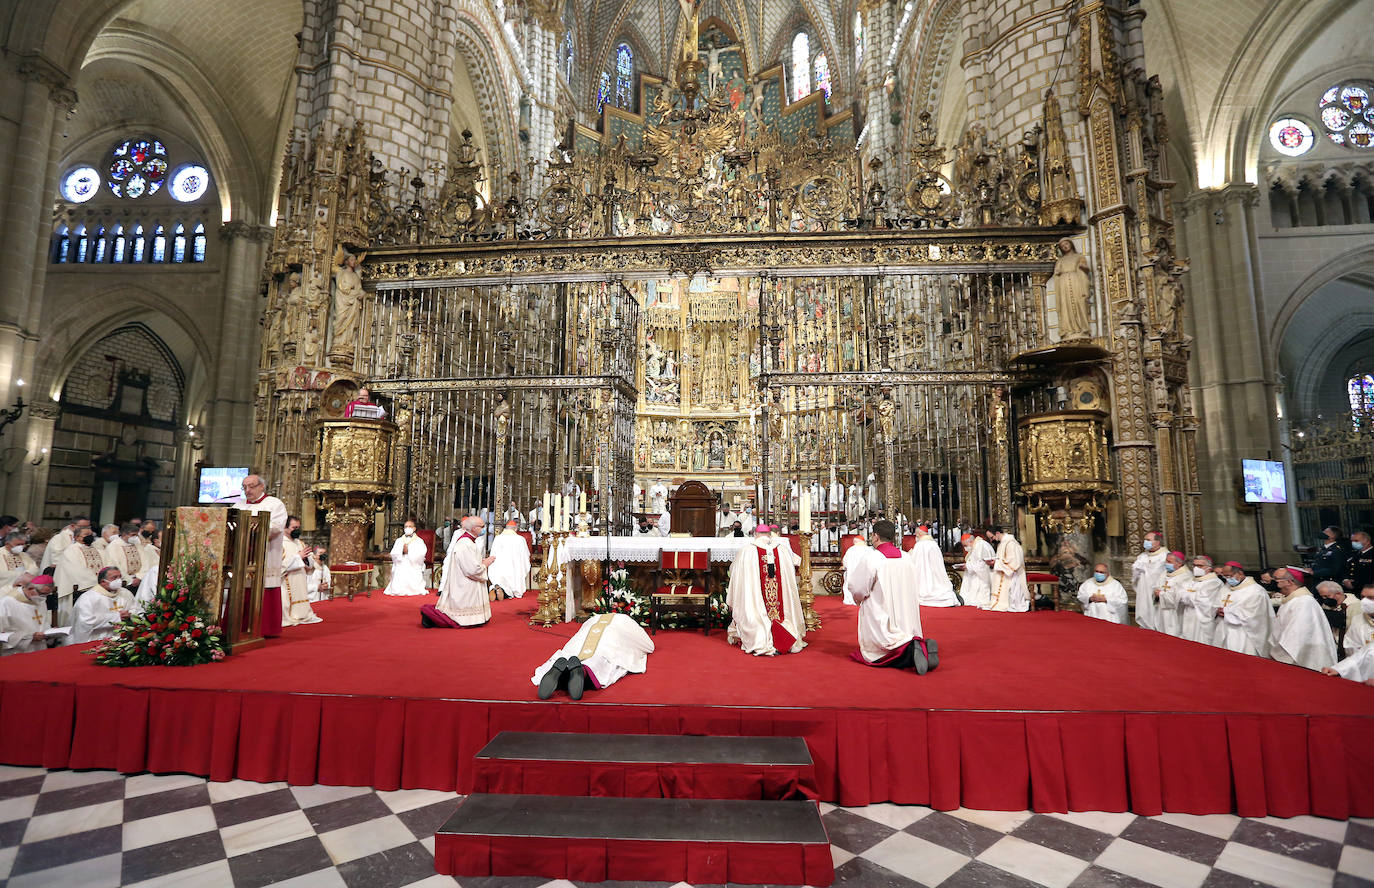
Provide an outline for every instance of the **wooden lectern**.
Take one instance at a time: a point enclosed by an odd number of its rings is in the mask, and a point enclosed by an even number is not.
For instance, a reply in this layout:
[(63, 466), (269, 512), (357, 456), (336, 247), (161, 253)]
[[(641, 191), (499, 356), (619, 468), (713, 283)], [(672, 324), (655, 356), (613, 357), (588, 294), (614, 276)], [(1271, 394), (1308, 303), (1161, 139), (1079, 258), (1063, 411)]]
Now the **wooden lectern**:
[(159, 561), (158, 588), (165, 582), (166, 570), (174, 559), (188, 557), (207, 560), (220, 579), (205, 590), (205, 603), (209, 617), (220, 621), (233, 653), (238, 653), (262, 646), (265, 642), (259, 633), (268, 536), (270, 527), (270, 513), (248, 511), (231, 508), (224, 510), (201, 507), (182, 507), (169, 516), (163, 534), (163, 552), (172, 553)]
[(700, 481), (688, 480), (681, 485), (669, 497), (670, 529), (673, 534), (684, 533), (693, 537), (716, 537), (716, 519), (715, 515), (718, 504), (718, 496)]

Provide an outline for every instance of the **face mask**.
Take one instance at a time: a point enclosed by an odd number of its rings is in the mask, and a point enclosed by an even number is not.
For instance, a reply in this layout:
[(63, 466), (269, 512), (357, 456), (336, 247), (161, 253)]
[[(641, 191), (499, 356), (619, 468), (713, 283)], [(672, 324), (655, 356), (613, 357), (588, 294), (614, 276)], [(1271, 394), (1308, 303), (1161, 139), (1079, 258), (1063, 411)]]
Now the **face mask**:
[(92, 534), (88, 534), (82, 538), (83, 545), (90, 546), (95, 542), (95, 536)]
[(108, 587), (110, 591), (117, 591), (123, 587), (123, 582), (122, 578), (119, 578), (108, 581)]
[(140, 534), (146, 539), (151, 540), (154, 535), (154, 531), (144, 531)]
[(1364, 614), (1369, 615), (1374, 615), (1374, 599), (1366, 598), (1361, 599), (1361, 608)]
[(1241, 581), (1238, 577), (1227, 577), (1226, 580), (1227, 585), (1231, 587), (1235, 587), (1239, 585)]
[(11, 547), (11, 551), (16, 555), (20, 555), (24, 550), (24, 545), (16, 545)]
[(1351, 546), (1354, 551), (1361, 551), (1364, 547), (1363, 541), (1352, 541)]
[(409, 536), (414, 535), (415, 531), (414, 527), (406, 527), (404, 530), (404, 535)]
[(1193, 575), (1198, 578), (1202, 577), (1206, 574), (1206, 570), (1203, 568), (1195, 566), (1192, 570)]
[(1153, 550), (1155, 546), (1154, 540), (1145, 540), (1143, 543), (1143, 549), (1148, 552)]
[(1105, 582), (1107, 578), (1106, 574), (1102, 572), (1095, 572), (1093, 576), (1096, 582), (1101, 583)]
[(298, 539), (301, 535), (301, 528), (294, 528), (290, 533), (291, 539)]

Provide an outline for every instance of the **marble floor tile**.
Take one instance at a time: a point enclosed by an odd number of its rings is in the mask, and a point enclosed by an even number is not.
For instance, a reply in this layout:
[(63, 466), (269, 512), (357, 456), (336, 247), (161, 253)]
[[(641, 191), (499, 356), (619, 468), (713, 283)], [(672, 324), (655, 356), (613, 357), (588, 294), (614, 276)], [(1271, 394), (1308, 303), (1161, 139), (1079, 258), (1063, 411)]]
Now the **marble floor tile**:
[(971, 859), (965, 855), (917, 837), (906, 832), (897, 832), (862, 853), (863, 858), (876, 863), (888, 870), (925, 885), (938, 885), (965, 865)]
[(334, 864), (337, 865), (389, 849), (411, 844), (416, 841), (410, 830), (394, 815), (331, 831), (319, 833), (319, 837)]
[(30, 817), (23, 839), (25, 844), (42, 841), (120, 824), (123, 818), (123, 799), (70, 810), (66, 810)]
[(49, 772), (45, 768), (7, 765), (0, 765), (0, 782), (5, 781), (16, 780), (38, 776), (46, 777)]
[(836, 869), (833, 885), (839, 888), (921, 888), (921, 884), (861, 857), (857, 857)]
[(290, 792), (284, 789), (266, 792), (215, 803), (213, 809), (219, 825), (223, 828), (273, 815), (282, 814), (300, 810), (295, 798)]
[(30, 795), (0, 800), (0, 823), (9, 821), (26, 819), (32, 816), (39, 795)]
[(125, 781), (125, 799), (189, 787), (206, 787), (208, 795), (208, 784), (205, 778), (191, 775), (179, 774), (139, 774), (128, 777)]
[(455, 793), (421, 789), (407, 789), (395, 791), (379, 791), (375, 793), (395, 814), (440, 802), (460, 799), (463, 797)]
[(1120, 838), (1164, 852), (1210, 866), (1226, 845), (1224, 840), (1148, 818), (1140, 818), (1120, 834)]
[(101, 803), (124, 800), (122, 781), (103, 781), (95, 783), (72, 787), (54, 791), (45, 789), (40, 796), (34, 810), (34, 815), (42, 815), (56, 812), (67, 811)]
[(120, 888), (121, 855), (117, 853), (15, 876), (6, 883), (6, 888), (79, 888)]
[(1241, 821), (1240, 817), (1230, 814), (1195, 815), (1179, 813), (1163, 813), (1150, 819), (1222, 839), (1228, 839)]
[(947, 813), (953, 816), (1005, 834), (1011, 832), (1031, 817), (1033, 813), (1026, 811), (1018, 812), (996, 811), (986, 811), (961, 808)]
[(1066, 888), (1088, 867), (1088, 862), (1052, 849), (1007, 835), (977, 857), (980, 862), (996, 867), (1049, 888)]
[(39, 774), (8, 780), (0, 783), (0, 800), (33, 795), (34, 797), (40, 792), (45, 781), (44, 775)]
[(900, 805), (889, 803), (880, 803), (867, 806), (845, 809), (857, 815), (900, 830), (933, 813), (931, 809), (923, 806), (909, 805)]
[(265, 783), (243, 780), (233, 780), (221, 782), (208, 782), (207, 787), (212, 803), (217, 803), (288, 788), (286, 784), (281, 782)]
[(185, 870), (135, 883), (128, 884), (125, 888), (203, 888), (235, 888), (227, 859), (215, 861)]
[(205, 784), (173, 788), (124, 799), (124, 814), (126, 822), (143, 818), (165, 815), (171, 812), (200, 808), (209, 810), (210, 800)]
[(822, 820), (830, 839), (831, 843), (855, 854), (860, 854), (891, 835), (895, 830), (889, 826), (872, 822), (843, 809), (837, 809), (822, 815)]
[(1334, 870), (1341, 857), (1342, 846), (1339, 842), (1331, 841), (1306, 833), (1295, 832), (1268, 822), (1246, 820), (1240, 824), (1231, 839), (1232, 843), (1242, 843)]
[(128, 851), (171, 840), (219, 830), (213, 811), (207, 807), (190, 810), (174, 811), (163, 815), (125, 822), (123, 828), (123, 849)]
[(310, 786), (292, 786), (288, 788), (295, 797), (300, 807), (307, 808), (358, 796), (373, 794), (373, 790), (369, 787), (337, 786), (314, 785)]
[(123, 883), (132, 883), (165, 876), (224, 859), (226, 855), (219, 832), (213, 830), (166, 841), (125, 852), (123, 856), (122, 879)]
[(1342, 843), (1345, 839), (1348, 825), (1347, 821), (1304, 815), (1287, 818), (1272, 817), (1252, 818), (1250, 822), (1271, 825), (1287, 830), (1313, 836), (1337, 843)]
[(3, 882), (10, 874), (13, 864), (18, 852), (18, 846), (0, 849), (0, 882)]
[(1094, 862), (1095, 866), (1123, 873), (1144, 882), (1164, 888), (1200, 888), (1208, 876), (1209, 867), (1193, 860), (1177, 857), (1167, 852), (1118, 837)]
[(1216, 868), (1282, 888), (1329, 888), (1333, 879), (1330, 870), (1303, 861), (1293, 860), (1271, 852), (1237, 843), (1230, 843), (1223, 851), (1214, 864)]
[(1089, 829), (1115, 836), (1119, 834), (1136, 819), (1137, 815), (1129, 812), (1122, 813), (1114, 812), (1071, 812), (1049, 814), (1048, 816)]
[(1042, 815), (1036, 815), (1013, 831), (1012, 835), (1029, 842), (1086, 860), (1091, 861), (1111, 843), (1112, 839), (1110, 835), (1061, 820)]
[(221, 834), (227, 854), (231, 857), (241, 855), (306, 838), (313, 838), (315, 834), (303, 812), (298, 810), (274, 815), (221, 828)]
[(934, 812), (907, 827), (905, 832), (973, 858), (994, 844), (1003, 837), (1002, 833), (943, 812)]
[(317, 878), (323, 883), (337, 886), (342, 880), (332, 867), (327, 853), (317, 837), (312, 834), (307, 837), (269, 846), (231, 858), (230, 865), (236, 888), (260, 888), (267, 885), (279, 885), (292, 878), (321, 873)]
[(1343, 850), (1337, 866), (1339, 871), (1374, 881), (1374, 850), (1347, 845)]
[(55, 770), (47, 773), (43, 788), (44, 793), (101, 783), (122, 781), (122, 776), (112, 771), (83, 771)]
[(337, 871), (350, 888), (402, 888), (435, 874), (433, 858), (416, 841), (406, 845), (387, 849), (337, 865)]

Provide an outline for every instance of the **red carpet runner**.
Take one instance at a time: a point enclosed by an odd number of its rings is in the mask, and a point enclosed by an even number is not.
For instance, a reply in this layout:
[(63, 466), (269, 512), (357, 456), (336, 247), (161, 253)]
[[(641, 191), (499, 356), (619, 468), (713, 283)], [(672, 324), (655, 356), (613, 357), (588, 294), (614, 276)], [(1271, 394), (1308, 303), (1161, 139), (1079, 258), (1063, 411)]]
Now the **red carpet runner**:
[(465, 631), (419, 629), (417, 599), (372, 598), (317, 605), (323, 623), (291, 628), (261, 650), (195, 668), (108, 669), (73, 648), (0, 659), (0, 763), (190, 773), (225, 779), (471, 790), (473, 754), (500, 730), (685, 733), (803, 736), (815, 757), (820, 797), (847, 806), (889, 801), (956, 808), (1212, 813), (1234, 811), (1246, 816), (1374, 816), (1374, 771), (1361, 764), (1374, 744), (1374, 688), (1067, 613), (1016, 615), (925, 608), (925, 630), (941, 642), (941, 668), (927, 676), (866, 668), (847, 659), (855, 638), (855, 612), (832, 599), (817, 602), (825, 625), (802, 654), (761, 660), (727, 646), (722, 633), (660, 632), (648, 671), (574, 703), (561, 696), (539, 702), (528, 676), (576, 627), (535, 630), (525, 625), (533, 600), (498, 603), (490, 625)]

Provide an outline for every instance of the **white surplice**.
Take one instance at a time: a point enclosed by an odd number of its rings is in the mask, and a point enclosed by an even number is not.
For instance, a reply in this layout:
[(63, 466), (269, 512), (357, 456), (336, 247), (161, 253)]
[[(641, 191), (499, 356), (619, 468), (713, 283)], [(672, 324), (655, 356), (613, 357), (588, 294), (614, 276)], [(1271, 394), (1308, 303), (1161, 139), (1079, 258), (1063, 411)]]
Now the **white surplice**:
[(64, 528), (50, 539), (44, 551), (43, 557), (40, 563), (40, 572), (46, 573), (52, 567), (56, 565), (63, 552), (74, 543), (74, 532), (69, 528)]
[(306, 546), (298, 540), (283, 535), (280, 589), (282, 600), (282, 627), (321, 622), (322, 618), (315, 614), (310, 602), (306, 568), (303, 557)]
[(1166, 572), (1159, 589), (1159, 598), (1156, 604), (1156, 627), (1160, 632), (1177, 637), (1181, 637), (1181, 624), (1183, 601), (1186, 586), (1193, 580), (1190, 566), (1184, 565), (1175, 570)]
[(332, 579), (328, 566), (316, 560), (315, 568), (307, 573), (307, 586), (309, 599), (313, 603), (328, 600), (331, 596)]
[(0, 632), (8, 633), (9, 637), (0, 648), (0, 654), (14, 654), (46, 649), (46, 640), (34, 640), (34, 634), (52, 628), (51, 613), (47, 610), (45, 600), (40, 598), (37, 604), (31, 603), (27, 597), (19, 598), (0, 596)]
[[(733, 617), (727, 635), (729, 643), (738, 643), (743, 651), (757, 655), (797, 652), (805, 647), (805, 627), (797, 585), (796, 568), (800, 561), (786, 541), (756, 537), (751, 544), (742, 547), (733, 562), (730, 571), (726, 602)], [(795, 640), (789, 651), (776, 651), (771, 626), (776, 618)], [(759, 562), (759, 551), (763, 552), (767, 563), (773, 563), (776, 583), (770, 583), (767, 596)]]
[(284, 533), (289, 516), (285, 504), (278, 498), (266, 495), (255, 503), (242, 498), (232, 507), (256, 513), (265, 511), (269, 513), (268, 539), (263, 572), (263, 588), (273, 588), (282, 585), (282, 573), (283, 561), (282, 556)]
[(857, 601), (853, 593), (853, 583), (858, 575), (855, 574), (855, 565), (858, 560), (865, 558), (870, 548), (862, 539), (856, 538), (842, 558), (843, 586), (843, 603), (847, 605), (856, 605)]
[(390, 581), (383, 594), (393, 596), (418, 596), (428, 594), (424, 579), (425, 560), (427, 553), (427, 545), (418, 535), (402, 535), (394, 544), (390, 554), (392, 565)]
[(125, 588), (112, 593), (99, 586), (82, 593), (74, 605), (70, 643), (78, 643), (105, 638), (113, 634), (113, 627), (120, 622), (120, 611), (132, 609), (134, 605), (134, 598)]
[(912, 563), (915, 569), (914, 574), (919, 605), (933, 607), (957, 607), (959, 602), (955, 595), (952, 582), (947, 573), (943, 556), (938, 544), (930, 535), (923, 535), (904, 557)]
[(1347, 593), (1346, 598), (1347, 628), (1343, 643), (1343, 647), (1347, 655), (1352, 655), (1370, 644), (1371, 638), (1374, 638), (1374, 615), (1368, 615), (1363, 612), (1359, 597)]
[(995, 552), (989, 542), (981, 537), (976, 537), (966, 555), (959, 593), (965, 605), (986, 609), (991, 605), (991, 566), (987, 563), (995, 559)]
[(1144, 628), (1155, 630), (1159, 629), (1155, 616), (1154, 591), (1162, 586), (1167, 569), (1166, 561), (1168, 553), (1160, 547), (1150, 552), (1142, 552), (1134, 561), (1132, 567), (1132, 584), (1135, 595), (1135, 616), (1137, 624)]
[(104, 553), (104, 561), (106, 566), (111, 566), (119, 569), (126, 586), (131, 587), (137, 585), (133, 580), (143, 578), (146, 574), (141, 553), (136, 544), (124, 542), (117, 538), (106, 546)]
[(517, 598), (523, 597), (528, 588), (531, 560), (530, 548), (524, 537), (514, 530), (507, 527), (493, 539), (489, 554), (496, 559), (488, 568), (487, 575), (493, 587), (499, 586), (507, 595)]
[(998, 545), (991, 571), (992, 595), (988, 609), (995, 611), (1025, 612), (1029, 610), (1030, 603), (1022, 545), (1009, 533), (1004, 533)]
[(629, 673), (645, 673), (647, 665), (647, 656), (654, 652), (654, 643), (641, 626), (632, 618), (624, 614), (601, 614), (585, 622), (574, 636), (534, 671), (531, 681), (537, 688), (541, 679), (560, 657), (576, 656), (592, 675), (597, 687), (604, 689)]
[(1180, 637), (1199, 643), (1220, 646), (1220, 641), (1217, 637), (1220, 633), (1215, 613), (1225, 596), (1226, 585), (1223, 580), (1210, 570), (1200, 578), (1193, 578), (1184, 588), (1181, 598)]
[(15, 555), (7, 546), (0, 551), (0, 597), (10, 596), (18, 598), (24, 598), (21, 586), (17, 586), (16, 582), (23, 576), (38, 576), (38, 566), (26, 552)]
[(97, 573), (104, 565), (100, 552), (93, 547), (78, 543), (73, 543), (63, 553), (54, 570), (54, 578), (59, 599), (59, 613), (58, 620), (61, 625), (70, 625), (72, 617), (73, 597), (74, 591), (85, 591), (97, 585)]
[(924, 577), (921, 563), (901, 553), (900, 549), (887, 542), (875, 547), (864, 547), (862, 556), (854, 561), (853, 594), (859, 606), (858, 623), (859, 653), (871, 664), (899, 651), (914, 639), (922, 637), (919, 590)]
[(1310, 591), (1302, 586), (1285, 596), (1275, 617), (1276, 631), (1271, 639), (1270, 656), (1277, 661), (1319, 671), (1323, 668), (1334, 665), (1337, 658), (1337, 648), (1325, 613)]
[(474, 626), (483, 624), (490, 620), (491, 612), (486, 583), (486, 570), (481, 563), (482, 559), (477, 541), (472, 535), (465, 531), (453, 539), (446, 556), (439, 599), (434, 607), (461, 626)]
[[(1081, 584), (1077, 594), (1086, 616), (1124, 625), (1127, 618), (1128, 597), (1124, 588), (1116, 578), (1109, 576), (1106, 581), (1099, 583), (1093, 576)], [(1107, 599), (1102, 602), (1094, 602), (1090, 600), (1094, 595), (1101, 593)]]
[(1335, 664), (1334, 668), (1342, 678), (1363, 682), (1374, 680), (1374, 645), (1367, 645), (1353, 655)]
[(1232, 651), (1257, 656), (1268, 656), (1270, 641), (1274, 623), (1274, 616), (1267, 592), (1247, 575), (1238, 586), (1224, 588), (1220, 606), (1223, 611), (1222, 624), (1217, 626), (1214, 644)]

